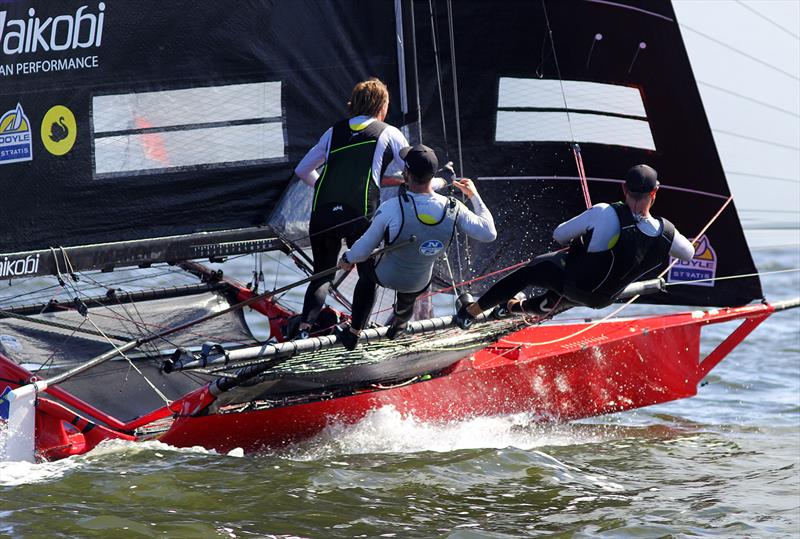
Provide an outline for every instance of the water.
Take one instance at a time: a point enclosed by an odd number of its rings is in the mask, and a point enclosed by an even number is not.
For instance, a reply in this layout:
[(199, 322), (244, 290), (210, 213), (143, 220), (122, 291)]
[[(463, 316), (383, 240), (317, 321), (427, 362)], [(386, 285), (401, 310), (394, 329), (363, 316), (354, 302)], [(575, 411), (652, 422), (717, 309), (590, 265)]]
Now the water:
[[(775, 314), (714, 370), (696, 398), (564, 425), (537, 425), (524, 415), (486, 418), (435, 426), (402, 417), (390, 407), (378, 410), (352, 427), (334, 426), (316, 439), (280, 452), (246, 456), (217, 454), (200, 449), (177, 449), (157, 443), (107, 443), (86, 455), (44, 464), (0, 463), (0, 537), (312, 537), (442, 537), (462, 539), (520, 537), (798, 537), (800, 526), (800, 312), (795, 310)], [(760, 271), (800, 268), (800, 255), (795, 248), (754, 250)], [(782, 273), (763, 277), (768, 297), (775, 300), (800, 295), (800, 274)], [(704, 334), (703, 349), (708, 352), (730, 327), (711, 326)]]

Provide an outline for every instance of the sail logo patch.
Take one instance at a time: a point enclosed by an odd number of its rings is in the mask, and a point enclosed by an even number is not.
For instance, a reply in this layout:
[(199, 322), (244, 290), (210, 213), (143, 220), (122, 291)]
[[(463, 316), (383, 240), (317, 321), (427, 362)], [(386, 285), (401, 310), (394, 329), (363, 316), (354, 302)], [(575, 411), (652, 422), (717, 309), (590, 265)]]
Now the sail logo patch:
[(668, 277), (668, 282), (682, 282), (691, 285), (713, 287), (716, 273), (718, 258), (707, 236), (703, 235), (697, 242), (693, 258), (689, 262), (671, 258), (671, 263), (675, 263), (670, 270)]
[(421, 244), (419, 249), (420, 253), (426, 256), (434, 256), (440, 252), (444, 248), (444, 244), (438, 240), (427, 240)]
[(0, 117), (0, 165), (18, 162), (28, 161), (32, 160), (32, 141), (30, 123), (19, 102), (16, 108), (8, 111)]
[(74, 145), (77, 133), (77, 126), (75, 116), (69, 108), (61, 105), (56, 105), (49, 109), (42, 120), (40, 132), (42, 141), (44, 146), (49, 153), (58, 156), (64, 155), (70, 151)]

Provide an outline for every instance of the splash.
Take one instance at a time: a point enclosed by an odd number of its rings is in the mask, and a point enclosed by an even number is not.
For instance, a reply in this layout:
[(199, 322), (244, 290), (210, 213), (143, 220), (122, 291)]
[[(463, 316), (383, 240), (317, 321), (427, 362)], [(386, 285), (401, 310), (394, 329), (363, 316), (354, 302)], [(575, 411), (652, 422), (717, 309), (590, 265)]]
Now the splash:
[[(100, 443), (97, 447), (85, 454), (71, 457), (57, 461), (36, 463), (0, 461), (0, 487), (56, 481), (69, 473), (93, 466), (103, 466), (110, 465), (115, 458), (130, 459), (139, 455), (145, 454), (156, 459), (167, 458), (166, 453), (194, 455), (219, 455), (215, 451), (196, 446), (184, 448), (180, 448), (156, 441), (148, 441), (136, 442), (121, 440), (109, 440)], [(235, 457), (242, 457), (242, 450), (237, 448), (229, 452), (226, 456)], [(0, 426), (0, 442), (5, 434)]]
[(467, 449), (491, 449), (514, 448), (528, 450), (542, 447), (597, 443), (616, 437), (607, 425), (599, 425), (594, 429), (568, 424), (557, 425), (540, 423), (533, 415), (525, 413), (490, 417), (479, 417), (455, 422), (439, 423), (424, 422), (412, 416), (403, 415), (392, 406), (385, 406), (371, 412), (361, 421), (353, 425), (333, 424), (311, 441), (293, 449), (289, 458), (304, 460), (310, 460), (338, 455), (349, 455), (375, 453), (449, 452)]

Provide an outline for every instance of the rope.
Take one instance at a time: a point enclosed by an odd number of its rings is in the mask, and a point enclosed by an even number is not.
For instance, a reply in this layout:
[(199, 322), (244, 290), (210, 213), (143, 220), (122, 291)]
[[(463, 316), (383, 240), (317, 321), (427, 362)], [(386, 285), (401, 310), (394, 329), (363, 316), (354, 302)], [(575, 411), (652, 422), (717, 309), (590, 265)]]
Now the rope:
[(574, 142), (572, 149), (578, 171), (582, 191), (585, 203), (587, 209), (591, 208), (592, 204), (588, 187), (588, 182), (585, 171), (579, 145)]

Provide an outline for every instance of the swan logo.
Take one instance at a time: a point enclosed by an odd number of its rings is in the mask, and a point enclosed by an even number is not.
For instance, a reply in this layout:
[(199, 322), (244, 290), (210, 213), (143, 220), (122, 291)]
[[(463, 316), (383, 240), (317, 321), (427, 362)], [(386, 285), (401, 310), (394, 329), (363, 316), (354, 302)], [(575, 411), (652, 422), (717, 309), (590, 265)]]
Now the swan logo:
[(57, 105), (50, 108), (45, 115), (41, 124), (41, 138), (44, 146), (49, 153), (58, 156), (64, 155), (70, 151), (74, 145), (77, 134), (77, 126), (74, 114), (70, 109), (62, 105)]
[(695, 241), (695, 253), (693, 257), (690, 261), (684, 261), (672, 258), (670, 261), (675, 263), (670, 270), (668, 278), (668, 282), (682, 282), (689, 285), (713, 287), (717, 267), (718, 259), (716, 253), (711, 244), (707, 236), (704, 235)]
[(421, 244), (419, 249), (420, 253), (426, 256), (434, 256), (440, 252), (444, 248), (444, 244), (438, 240), (427, 240)]
[(30, 123), (22, 108), (21, 104), (18, 103), (15, 109), (9, 110), (0, 117), (0, 165), (28, 161), (32, 161), (32, 141)]

